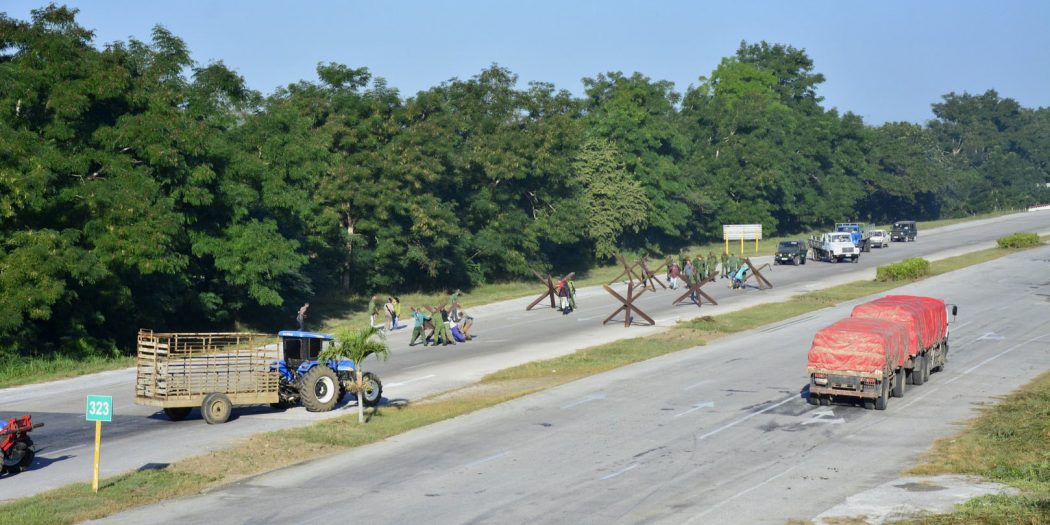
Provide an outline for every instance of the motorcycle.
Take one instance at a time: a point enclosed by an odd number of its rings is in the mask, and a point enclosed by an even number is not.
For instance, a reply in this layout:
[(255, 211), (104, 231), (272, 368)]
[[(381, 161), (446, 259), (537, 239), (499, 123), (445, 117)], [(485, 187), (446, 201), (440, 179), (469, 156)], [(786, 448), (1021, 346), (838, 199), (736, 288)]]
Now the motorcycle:
[(30, 414), (17, 418), (12, 418), (5, 421), (0, 420), (0, 455), (3, 459), (0, 463), (0, 475), (6, 474), (10, 475), (19, 473), (31, 465), (35, 457), (35, 446), (28, 434), (33, 429), (43, 427), (43, 423), (33, 424)]

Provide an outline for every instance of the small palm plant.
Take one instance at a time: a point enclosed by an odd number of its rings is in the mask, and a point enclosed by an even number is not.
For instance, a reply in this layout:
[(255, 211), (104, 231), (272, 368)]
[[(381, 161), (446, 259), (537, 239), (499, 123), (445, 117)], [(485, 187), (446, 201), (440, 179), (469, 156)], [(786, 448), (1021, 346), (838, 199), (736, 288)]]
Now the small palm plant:
[(373, 386), (365, 383), (371, 380), (364, 375), (362, 369), (362, 363), (368, 357), (373, 355), (382, 360), (389, 358), (390, 352), (382, 333), (377, 327), (367, 326), (357, 330), (342, 329), (335, 333), (335, 342), (323, 351), (318, 358), (322, 361), (348, 359), (354, 363), (355, 371), (355, 382), (349, 389), (356, 394), (358, 407), (359, 423), (364, 423), (363, 401), (363, 394)]

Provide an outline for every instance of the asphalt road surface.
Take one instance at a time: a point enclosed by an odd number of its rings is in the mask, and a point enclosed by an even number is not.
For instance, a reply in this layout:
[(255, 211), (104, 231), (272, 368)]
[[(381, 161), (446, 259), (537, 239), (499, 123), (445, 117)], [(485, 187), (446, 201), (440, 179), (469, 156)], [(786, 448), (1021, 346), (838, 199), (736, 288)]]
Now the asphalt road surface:
[(894, 398), (886, 411), (868, 411), (856, 406), (813, 407), (805, 402), (806, 356), (814, 331), (849, 314), (851, 307), (865, 299), (812, 313), (700, 347), (595, 376), (335, 456), (267, 474), (195, 497), (143, 508), (106, 519), (105, 523), (367, 523), (782, 523), (791, 518), (810, 519), (855, 493), (897, 478), (937, 438), (950, 434), (979, 406), (1013, 390), (1050, 366), (1050, 247), (1044, 247), (904, 287), (901, 292), (937, 296), (959, 305), (959, 318), (951, 325), (949, 363), (923, 386), (908, 386), (904, 398)]
[[(1019, 231), (1050, 233), (1050, 212), (1033, 212), (953, 225), (935, 230), (920, 231), (915, 243), (893, 243), (891, 247), (863, 254), (858, 264), (809, 263), (798, 267), (776, 266), (765, 273), (776, 286), (768, 290), (729, 290), (722, 280), (704, 288), (719, 301), (719, 306), (670, 305), (679, 292), (661, 291), (644, 294), (636, 303), (657, 320), (657, 326), (624, 328), (622, 323), (603, 326), (601, 322), (619, 304), (599, 286), (579, 290), (577, 312), (565, 317), (545, 306), (526, 313), (530, 297), (473, 308), (468, 294), (463, 301), (476, 320), (477, 340), (451, 347), (407, 347), (409, 329), (394, 332), (390, 338), (393, 356), (388, 362), (366, 362), (366, 368), (382, 376), (386, 400), (411, 400), (476, 381), (486, 373), (533, 360), (551, 357), (619, 338), (639, 336), (665, 329), (679, 319), (728, 312), (762, 302), (783, 300), (798, 292), (874, 276), (875, 266), (913, 256), (942, 257), (992, 246), (999, 236)], [(311, 414), (300, 408), (279, 412), (266, 407), (238, 407), (230, 423), (216, 426), (206, 425), (195, 411), (188, 420), (175, 423), (153, 408), (133, 404), (134, 371), (130, 369), (43, 384), (0, 390), (0, 418), (30, 413), (46, 426), (32, 434), (38, 446), (38, 458), (29, 471), (1, 481), (0, 500), (13, 499), (90, 478), (94, 425), (83, 420), (86, 394), (113, 395), (115, 420), (103, 426), (102, 477), (133, 469), (166, 464), (188, 456), (228, 446), (237, 439), (254, 433), (299, 425), (354, 410), (352, 401), (327, 414)]]

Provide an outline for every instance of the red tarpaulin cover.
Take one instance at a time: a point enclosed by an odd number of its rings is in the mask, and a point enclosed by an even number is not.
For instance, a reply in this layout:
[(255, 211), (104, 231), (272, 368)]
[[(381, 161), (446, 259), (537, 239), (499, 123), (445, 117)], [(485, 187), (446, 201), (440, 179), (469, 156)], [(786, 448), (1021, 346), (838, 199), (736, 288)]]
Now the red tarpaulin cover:
[(923, 296), (901, 295), (888, 295), (882, 299), (888, 300), (913, 302), (922, 306), (932, 321), (931, 345), (943, 339), (947, 336), (947, 312), (945, 302), (940, 299)]
[(872, 374), (884, 370), (887, 362), (893, 363), (893, 368), (899, 368), (908, 357), (907, 351), (908, 337), (905, 327), (899, 322), (880, 319), (848, 318), (839, 321), (817, 332), (808, 355), (808, 373), (827, 372), (850, 375)]
[(880, 299), (855, 306), (851, 314), (852, 318), (863, 318), (882, 319), (900, 323), (906, 331), (907, 339), (907, 355), (912, 356), (917, 355), (928, 346), (925, 343), (926, 338), (925, 334), (929, 332), (928, 324), (929, 320), (922, 307), (916, 303), (905, 301), (894, 301)]

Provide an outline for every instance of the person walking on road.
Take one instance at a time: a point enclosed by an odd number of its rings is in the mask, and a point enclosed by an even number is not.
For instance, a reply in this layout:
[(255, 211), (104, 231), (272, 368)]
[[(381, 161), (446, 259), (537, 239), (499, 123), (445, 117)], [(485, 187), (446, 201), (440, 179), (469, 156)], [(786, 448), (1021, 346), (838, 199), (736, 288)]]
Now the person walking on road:
[(728, 254), (724, 251), (720, 254), (721, 270), (721, 278), (724, 279), (728, 277), (729, 273), (729, 265), (728, 267), (729, 258)]
[(424, 330), (424, 323), (431, 318), (423, 313), (418, 307), (411, 307), (411, 313), (414, 323), (412, 335), (409, 346), (415, 346), (417, 338), (421, 338), (424, 346), (427, 344), (427, 337)]
[(394, 313), (394, 305), (392, 297), (388, 297), (388, 301), (384, 306), (384, 328), (389, 331), (393, 331)]
[(310, 305), (307, 301), (297, 312), (296, 320), (298, 324), (298, 331), (304, 331), (304, 324), (307, 311)]
[(374, 294), (371, 298), (368, 305), (367, 310), (368, 314), (370, 317), (370, 326), (375, 327), (376, 325), (376, 319), (378, 315), (379, 311), (378, 295)]
[(398, 296), (392, 297), (393, 307), (393, 321), (392, 325), (394, 330), (403, 328), (406, 326), (400, 324), (401, 314), (402, 316), (401, 308), (401, 304)]

